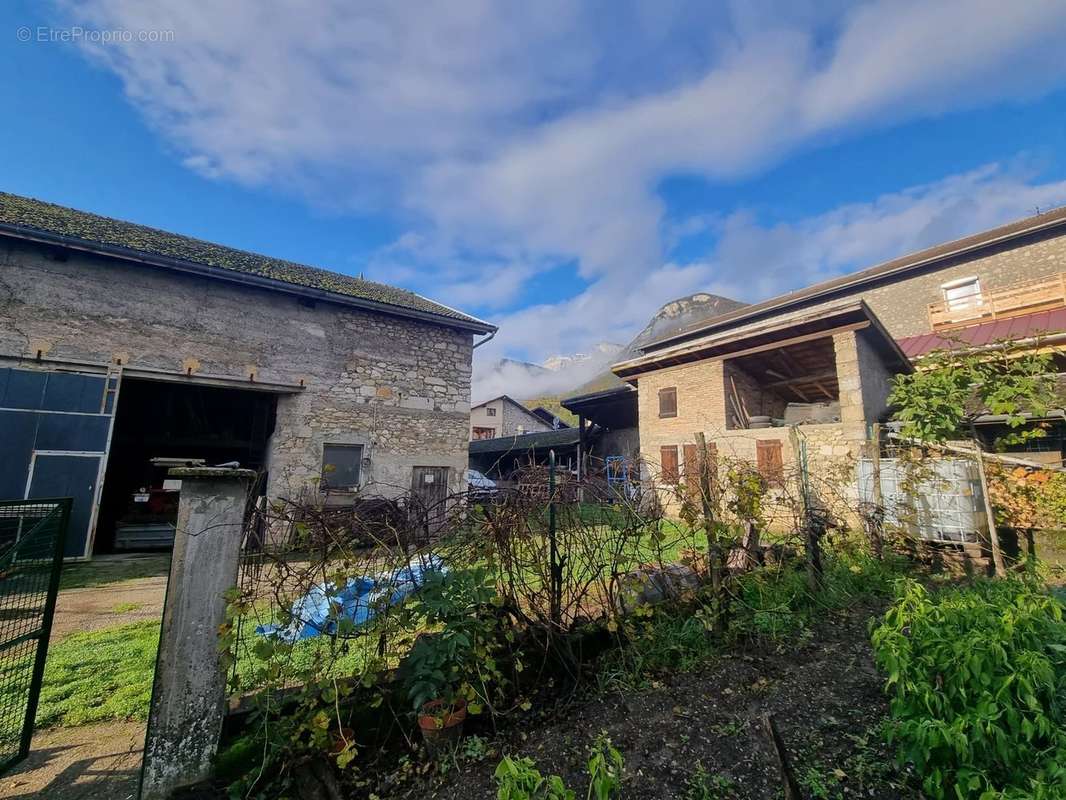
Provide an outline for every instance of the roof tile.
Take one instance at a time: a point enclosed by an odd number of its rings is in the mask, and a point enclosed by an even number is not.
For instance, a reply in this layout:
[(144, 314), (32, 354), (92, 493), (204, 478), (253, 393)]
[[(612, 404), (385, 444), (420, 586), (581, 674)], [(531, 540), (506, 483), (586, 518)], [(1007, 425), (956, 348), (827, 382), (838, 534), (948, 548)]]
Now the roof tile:
[(237, 249), (133, 223), (110, 218), (0, 191), (0, 231), (15, 235), (37, 232), (76, 240), (105, 249), (118, 248), (144, 254), (273, 280), (299, 287), (318, 290), (342, 297), (395, 307), (398, 313), (413, 312), (469, 324), (473, 327), (493, 330), (494, 326), (404, 289), (289, 261)]

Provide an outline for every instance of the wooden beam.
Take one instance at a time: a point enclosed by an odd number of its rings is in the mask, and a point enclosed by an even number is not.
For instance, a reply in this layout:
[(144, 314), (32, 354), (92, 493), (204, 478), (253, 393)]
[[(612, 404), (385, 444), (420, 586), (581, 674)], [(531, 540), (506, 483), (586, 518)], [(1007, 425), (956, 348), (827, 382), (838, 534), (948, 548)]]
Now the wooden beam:
[(813, 383), (817, 385), (817, 381), (823, 381), (837, 376), (836, 370), (829, 372), (825, 372), (807, 375), (798, 375), (765, 384), (766, 388), (786, 387), (796, 383)]
[(835, 399), (833, 395), (829, 392), (821, 382), (815, 380), (814, 385), (825, 394), (827, 399), (831, 400)]
[(861, 330), (872, 326), (868, 320), (840, 326), (813, 333), (793, 337), (732, 352), (716, 354), (703, 354), (703, 351), (718, 349), (729, 342), (719, 342), (694, 346), (680, 352), (657, 356), (650, 354), (639, 361), (635, 359), (619, 365), (615, 374), (621, 377), (632, 377), (632, 371), (643, 372), (659, 369), (668, 364), (678, 364), (693, 360), (721, 360), (738, 358), (743, 356), (780, 349), (791, 345), (820, 339), (831, 338), (836, 334)]

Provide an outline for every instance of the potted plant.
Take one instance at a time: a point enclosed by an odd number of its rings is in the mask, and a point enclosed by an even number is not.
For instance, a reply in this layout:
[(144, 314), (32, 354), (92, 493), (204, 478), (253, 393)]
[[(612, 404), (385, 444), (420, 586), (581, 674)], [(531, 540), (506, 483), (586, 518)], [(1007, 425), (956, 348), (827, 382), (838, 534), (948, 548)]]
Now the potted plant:
[(467, 694), (468, 687), (462, 676), (469, 661), (469, 648), (465, 637), (445, 628), (442, 632), (419, 636), (406, 661), (407, 694), (417, 715), (419, 729), (430, 747), (445, 741), (451, 741), (459, 737), (468, 712)]
[(419, 635), (401, 667), (400, 674), (423, 736), (431, 746), (458, 738), (467, 714), (479, 714), (488, 696), (489, 683), (502, 679), (492, 654), (497, 650), (497, 622), (492, 604), (495, 588), (490, 576), (483, 567), (431, 575), (413, 600), (411, 610), (431, 632)]

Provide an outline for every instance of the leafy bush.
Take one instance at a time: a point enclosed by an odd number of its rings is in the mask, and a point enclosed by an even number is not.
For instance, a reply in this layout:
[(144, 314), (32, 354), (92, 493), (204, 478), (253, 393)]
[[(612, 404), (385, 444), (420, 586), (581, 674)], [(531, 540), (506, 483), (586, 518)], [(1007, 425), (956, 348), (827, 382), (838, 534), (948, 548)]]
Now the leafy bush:
[(870, 598), (891, 596), (894, 583), (904, 567), (903, 561), (889, 554), (881, 561), (851, 540), (840, 539), (823, 552), (824, 571), (821, 591), (811, 593), (805, 569), (790, 564), (753, 570), (739, 577), (730, 628), (733, 636), (755, 636), (774, 640), (793, 635), (809, 626), (829, 609), (841, 609)]
[(497, 796), (498, 800), (574, 800), (576, 794), (566, 787), (561, 778), (555, 775), (545, 777), (537, 770), (533, 761), (528, 757), (515, 760), (505, 756), (498, 765), (494, 774), (498, 789)]
[[(494, 775), (498, 789), (497, 800), (574, 800), (575, 792), (567, 787), (558, 775), (542, 776), (530, 758), (514, 759), (505, 756), (498, 765)], [(588, 763), (589, 785), (586, 800), (609, 800), (620, 791), (624, 766), (624, 758), (605, 733), (601, 731), (590, 748), (590, 758)]]
[(717, 646), (709, 633), (710, 619), (703, 608), (685, 609), (681, 614), (675, 607), (655, 608), (644, 606), (622, 621), (624, 644), (605, 653), (598, 667), (598, 677), (603, 688), (641, 688), (647, 685), (649, 678), (668, 672), (689, 671), (704, 663), (717, 652)]
[(432, 573), (420, 591), (413, 598), (407, 610), (416, 617), (424, 617), (425, 626), (439, 632), (419, 636), (400, 669), (408, 696), (415, 711), (431, 700), (443, 700), (448, 711), (458, 699), (468, 700), (470, 713), (478, 714), (488, 700), (491, 687), (502, 683), (503, 677), (497, 664), (502, 635), (494, 606), (499, 600), (491, 574), (483, 566), (444, 573)]
[(899, 581), (896, 601), (872, 635), (877, 663), (887, 674), (886, 690), (892, 694), (890, 739), (898, 743), (900, 760), (913, 763), (930, 798), (1049, 798), (1066, 796), (1066, 733), (1063, 700), (1066, 695), (1066, 630), (1062, 604), (1029, 579), (985, 581), (932, 594), (914, 580)]

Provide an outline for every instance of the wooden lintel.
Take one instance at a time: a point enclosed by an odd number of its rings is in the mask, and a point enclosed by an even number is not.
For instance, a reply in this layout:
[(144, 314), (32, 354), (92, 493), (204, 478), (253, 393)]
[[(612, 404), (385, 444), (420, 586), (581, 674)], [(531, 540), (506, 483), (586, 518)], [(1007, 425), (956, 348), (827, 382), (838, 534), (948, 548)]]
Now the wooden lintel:
[(724, 360), (737, 358), (758, 353), (776, 350), (796, 344), (832, 337), (837, 334), (860, 330), (870, 327), (870, 322), (866, 321), (837, 327), (819, 332), (793, 337), (789, 339), (752, 347), (726, 354), (710, 356), (711, 360)]
[(781, 380), (775, 381), (764, 385), (769, 388), (789, 386), (798, 383), (812, 383), (816, 385), (821, 381), (836, 377), (836, 370), (829, 372), (824, 372), (806, 375), (798, 375)]
[(703, 356), (703, 351), (719, 349), (724, 343), (705, 344), (691, 347), (685, 350), (656, 357), (649, 355), (646, 360), (640, 363), (626, 362), (615, 374), (629, 381), (641, 373), (697, 360), (722, 361), (779, 349), (806, 342), (829, 338), (842, 333), (857, 331), (871, 327), (871, 322), (867, 320), (839, 326), (821, 331), (792, 337), (727, 353), (711, 353)]

